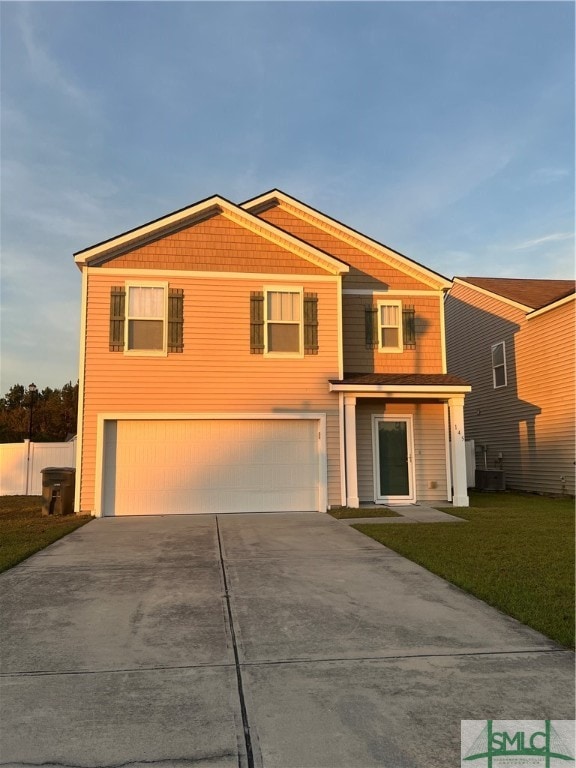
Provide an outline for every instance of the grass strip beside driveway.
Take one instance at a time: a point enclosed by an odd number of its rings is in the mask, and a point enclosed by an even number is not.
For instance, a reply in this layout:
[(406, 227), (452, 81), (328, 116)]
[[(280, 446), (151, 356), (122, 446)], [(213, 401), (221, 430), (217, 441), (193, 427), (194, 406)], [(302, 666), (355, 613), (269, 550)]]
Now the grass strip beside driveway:
[(373, 508), (375, 507), (361, 508), (340, 507), (329, 509), (329, 514), (336, 519), (368, 518), (371, 517), (402, 517), (397, 513), (384, 507)]
[(43, 516), (41, 512), (42, 496), (0, 496), (0, 572), (7, 570), (23, 560), (91, 520), (91, 516)]
[(394, 525), (355, 525), (356, 529), (551, 638), (565, 646), (574, 648), (574, 504), (572, 500), (547, 498), (525, 494), (472, 494), (470, 507), (443, 510), (469, 521), (466, 525), (439, 523), (406, 526)]

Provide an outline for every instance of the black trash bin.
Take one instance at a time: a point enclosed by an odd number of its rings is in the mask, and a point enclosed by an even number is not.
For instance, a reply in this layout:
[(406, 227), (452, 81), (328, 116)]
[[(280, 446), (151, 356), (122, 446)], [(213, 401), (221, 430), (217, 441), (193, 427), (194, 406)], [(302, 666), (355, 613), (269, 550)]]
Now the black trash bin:
[(75, 477), (75, 468), (65, 467), (48, 467), (41, 470), (42, 476), (42, 515), (66, 515), (74, 513)]

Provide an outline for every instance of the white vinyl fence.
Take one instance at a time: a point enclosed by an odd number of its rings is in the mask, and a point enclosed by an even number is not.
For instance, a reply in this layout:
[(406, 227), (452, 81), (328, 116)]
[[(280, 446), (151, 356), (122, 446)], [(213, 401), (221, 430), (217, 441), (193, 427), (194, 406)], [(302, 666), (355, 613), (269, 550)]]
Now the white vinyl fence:
[(76, 461), (76, 439), (68, 442), (60, 443), (33, 443), (26, 440), (22, 443), (0, 444), (0, 495), (42, 495), (42, 481), (41, 470), (47, 467), (75, 467)]

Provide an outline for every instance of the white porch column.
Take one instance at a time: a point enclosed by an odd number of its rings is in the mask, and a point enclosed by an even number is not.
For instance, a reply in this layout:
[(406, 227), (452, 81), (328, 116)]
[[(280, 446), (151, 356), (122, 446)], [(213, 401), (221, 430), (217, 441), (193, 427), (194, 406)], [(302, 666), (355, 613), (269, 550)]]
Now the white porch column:
[(354, 508), (359, 508), (357, 473), (356, 429), (356, 396), (345, 395), (344, 399), (345, 425), (345, 455), (346, 469), (347, 491), (347, 506)]
[(460, 397), (453, 397), (448, 399), (450, 423), (451, 443), (453, 497), (452, 502), (454, 506), (460, 506), (465, 507), (469, 506), (469, 498), (467, 492), (466, 456), (465, 449), (464, 412), (464, 396)]

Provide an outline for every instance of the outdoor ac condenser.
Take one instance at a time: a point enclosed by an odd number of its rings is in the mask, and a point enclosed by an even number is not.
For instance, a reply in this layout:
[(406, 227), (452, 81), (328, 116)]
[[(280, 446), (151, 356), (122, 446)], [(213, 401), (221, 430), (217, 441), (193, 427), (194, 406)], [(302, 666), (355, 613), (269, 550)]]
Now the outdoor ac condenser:
[(475, 473), (475, 486), (476, 490), (487, 491), (505, 491), (505, 476), (503, 470), (493, 469), (477, 469)]

